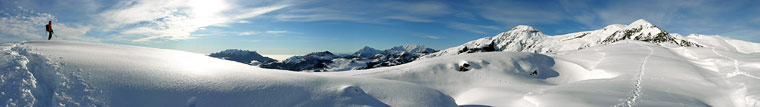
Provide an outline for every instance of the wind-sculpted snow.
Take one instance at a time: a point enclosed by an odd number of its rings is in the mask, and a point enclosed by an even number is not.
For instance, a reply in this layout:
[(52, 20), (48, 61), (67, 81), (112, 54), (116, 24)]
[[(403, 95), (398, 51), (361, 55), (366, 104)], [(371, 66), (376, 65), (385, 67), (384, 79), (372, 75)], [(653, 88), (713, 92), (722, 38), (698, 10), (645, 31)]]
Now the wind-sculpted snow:
[(457, 106), (452, 98), (436, 90), (410, 83), (381, 79), (344, 76), (329, 76), (265, 69), (188, 52), (129, 46), (97, 44), (59, 41), (33, 41), (24, 43), (2, 44), (2, 56), (0, 56), (0, 86), (0, 104), (7, 106), (127, 106), (131, 107), (138, 106), (299, 106)]
[(51, 60), (37, 53), (31, 52), (30, 49), (22, 47), (23, 42), (10, 45), (2, 49), (3, 55), (0, 59), (0, 67), (2, 74), (0, 77), (0, 96), (4, 96), (0, 100), (5, 102), (5, 106), (103, 106), (103, 102), (99, 100), (102, 97), (96, 96), (99, 92), (92, 89), (87, 82), (82, 81), (81, 72), (76, 71), (72, 72), (58, 72), (62, 69), (62, 64)]
[[(439, 90), (444, 93), (453, 97), (459, 105), (466, 106), (558, 107), (619, 106), (639, 106), (646, 107), (659, 106), (752, 107), (760, 105), (757, 99), (760, 98), (760, 81), (750, 76), (760, 74), (760, 69), (752, 65), (760, 65), (760, 57), (756, 54), (747, 54), (731, 51), (717, 51), (724, 56), (730, 56), (731, 58), (722, 57), (712, 52), (710, 48), (692, 47), (669, 47), (640, 41), (624, 40), (612, 44), (591, 47), (582, 50), (561, 52), (548, 56), (539, 54), (519, 52), (486, 52), (445, 56), (423, 59), (399, 66), (355, 71), (328, 73), (319, 73), (326, 75), (349, 75), (403, 81), (417, 84)], [(465, 72), (457, 71), (457, 65), (462, 62), (466, 62), (471, 65), (472, 69)], [(749, 75), (729, 76), (736, 72), (736, 67)], [(530, 71), (538, 71), (539, 75), (530, 75)], [(732, 58), (738, 59), (738, 64), (734, 64)]]

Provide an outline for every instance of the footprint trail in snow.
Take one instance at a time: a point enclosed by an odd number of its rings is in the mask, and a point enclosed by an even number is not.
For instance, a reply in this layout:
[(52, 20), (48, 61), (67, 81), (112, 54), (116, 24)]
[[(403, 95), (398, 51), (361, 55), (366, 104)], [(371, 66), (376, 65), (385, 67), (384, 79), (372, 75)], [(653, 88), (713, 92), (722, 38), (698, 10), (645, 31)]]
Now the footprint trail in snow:
[(751, 78), (760, 79), (760, 77), (755, 76), (750, 74), (746, 72), (741, 71), (741, 69), (739, 67), (739, 62), (738, 60), (731, 57), (725, 56), (716, 51), (715, 48), (712, 48), (712, 52), (716, 54), (717, 55), (722, 57), (733, 61), (734, 71), (727, 74), (726, 73), (726, 78), (729, 78), (734, 77), (739, 75), (743, 75)]
[(643, 61), (641, 65), (640, 66), (640, 70), (634, 83), (634, 87), (635, 87), (632, 93), (631, 97), (628, 98), (624, 104), (619, 104), (615, 106), (618, 106), (633, 107), (637, 102), (638, 97), (641, 95), (641, 89), (642, 91), (641, 83), (643, 79), (644, 73), (645, 75), (646, 66), (648, 59), (652, 56), (654, 51), (653, 50), (651, 47), (638, 44), (638, 45), (646, 47), (650, 52), (647, 56), (643, 58)]

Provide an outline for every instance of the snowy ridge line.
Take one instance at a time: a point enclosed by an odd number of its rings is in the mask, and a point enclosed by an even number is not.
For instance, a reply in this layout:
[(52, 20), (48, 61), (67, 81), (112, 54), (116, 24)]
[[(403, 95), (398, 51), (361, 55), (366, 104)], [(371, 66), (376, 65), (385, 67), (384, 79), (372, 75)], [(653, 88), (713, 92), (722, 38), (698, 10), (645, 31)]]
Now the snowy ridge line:
[(760, 79), (760, 77), (755, 76), (750, 74), (746, 72), (741, 71), (740, 67), (739, 69), (739, 64), (738, 60), (731, 57), (725, 56), (719, 53), (714, 49), (716, 48), (712, 48), (712, 52), (719, 56), (726, 58), (733, 61), (734, 65), (734, 71), (727, 74), (726, 74), (725, 78), (729, 78), (734, 77), (738, 75), (743, 75), (751, 78)]
[[(653, 54), (653, 50), (651, 47), (642, 45), (639, 42), (638, 45), (646, 47), (650, 50), (650, 52), (647, 56), (643, 58), (643, 61), (641, 65), (640, 66), (640, 70), (636, 80), (635, 81), (634, 87), (635, 87), (632, 93), (632, 96), (627, 99), (625, 103), (625, 107), (632, 107), (638, 102), (636, 102), (641, 93), (642, 88), (641, 86), (641, 82), (643, 79), (644, 72), (646, 69), (646, 65), (648, 61), (648, 60)], [(621, 106), (621, 104), (617, 105), (615, 106)]]

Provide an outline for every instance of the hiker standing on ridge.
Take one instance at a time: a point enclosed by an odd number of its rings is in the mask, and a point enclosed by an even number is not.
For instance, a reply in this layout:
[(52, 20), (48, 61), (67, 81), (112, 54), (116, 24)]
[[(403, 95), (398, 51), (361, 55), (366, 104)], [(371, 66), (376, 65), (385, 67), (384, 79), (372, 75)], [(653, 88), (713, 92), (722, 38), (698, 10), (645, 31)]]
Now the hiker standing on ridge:
[(50, 22), (46, 25), (46, 30), (49, 34), (49, 36), (48, 40), (50, 40), (51, 39), (53, 35), (53, 31), (52, 27), (51, 23), (52, 25), (52, 21), (48, 21)]

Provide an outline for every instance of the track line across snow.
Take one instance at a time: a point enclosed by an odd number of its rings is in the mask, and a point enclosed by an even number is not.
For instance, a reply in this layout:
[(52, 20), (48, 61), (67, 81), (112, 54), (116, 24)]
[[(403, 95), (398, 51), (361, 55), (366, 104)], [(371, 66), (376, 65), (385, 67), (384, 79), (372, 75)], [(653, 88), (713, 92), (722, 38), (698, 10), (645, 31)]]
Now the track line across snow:
[(734, 71), (727, 74), (726, 73), (726, 78), (729, 78), (734, 77), (739, 75), (743, 75), (751, 78), (760, 79), (760, 77), (755, 76), (750, 74), (746, 72), (741, 71), (741, 69), (739, 67), (739, 63), (737, 59), (723, 55), (716, 51), (715, 48), (712, 48), (712, 52), (719, 56), (720, 56), (733, 61)]
[(650, 47), (639, 44), (638, 45), (645, 47), (650, 51), (648, 55), (642, 59), (643, 61), (641, 65), (640, 66), (640, 70), (634, 83), (634, 87), (635, 87), (632, 93), (631, 97), (628, 98), (624, 104), (619, 104), (615, 106), (618, 106), (633, 107), (637, 102), (638, 97), (642, 94), (641, 93), (642, 88), (641, 83), (643, 79), (644, 73), (645, 75), (646, 65), (647, 63), (649, 58), (653, 55), (654, 50)]

